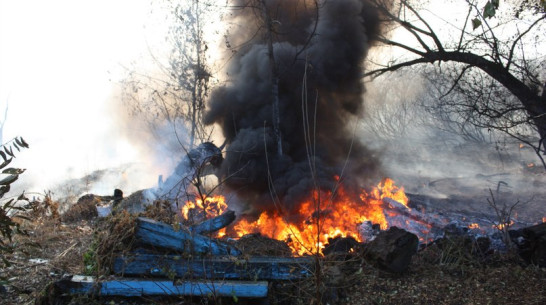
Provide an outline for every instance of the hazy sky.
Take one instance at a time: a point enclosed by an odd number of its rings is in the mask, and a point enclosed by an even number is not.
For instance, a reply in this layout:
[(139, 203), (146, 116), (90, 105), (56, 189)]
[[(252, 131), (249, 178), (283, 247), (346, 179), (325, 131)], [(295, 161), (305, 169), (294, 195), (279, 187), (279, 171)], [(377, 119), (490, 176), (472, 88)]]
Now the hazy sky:
[(111, 167), (140, 159), (138, 151), (119, 135), (123, 133), (118, 126), (114, 126), (115, 118), (108, 113), (112, 99), (112, 90), (120, 76), (120, 64), (136, 59), (147, 50), (147, 43), (156, 38), (148, 28), (144, 31), (144, 25), (150, 18), (150, 0), (103, 0), (85, 1), (63, 0), (0, 0), (0, 120), (7, 104), (9, 108), (2, 139), (6, 141), (16, 136), (22, 136), (30, 145), (30, 149), (18, 153), (15, 166), (28, 169), (20, 180), (32, 178), (45, 185), (38, 185), (39, 190), (44, 190), (50, 182), (63, 178), (76, 177), (89, 173), (98, 168)]

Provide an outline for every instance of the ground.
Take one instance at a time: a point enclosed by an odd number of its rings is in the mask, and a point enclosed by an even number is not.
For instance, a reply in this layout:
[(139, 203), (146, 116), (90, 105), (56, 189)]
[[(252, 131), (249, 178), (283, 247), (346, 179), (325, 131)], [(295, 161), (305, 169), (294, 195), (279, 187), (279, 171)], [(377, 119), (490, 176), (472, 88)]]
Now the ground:
[[(522, 304), (546, 304), (546, 268), (525, 265), (513, 254), (496, 255), (486, 261), (465, 257), (460, 259), (450, 252), (432, 246), (419, 251), (413, 258), (408, 271), (401, 274), (391, 274), (377, 269), (360, 259), (357, 264), (360, 268), (341, 271), (337, 263), (326, 264), (325, 271), (326, 287), (325, 300), (332, 304)], [(0, 304), (32, 304), (47, 291), (47, 285), (69, 274), (82, 274), (85, 270), (84, 257), (93, 241), (95, 233), (101, 220), (96, 218), (75, 220), (69, 223), (47, 213), (42, 215), (33, 215), (29, 221), (22, 221), (22, 226), (29, 231), (29, 236), (17, 236), (19, 251), (7, 257), (12, 265), (1, 271), (9, 280), (9, 284), (2, 286)], [(501, 181), (510, 181), (510, 175), (484, 177), (478, 176), (471, 179), (455, 179), (436, 181), (429, 180), (425, 185), (429, 194), (435, 192), (444, 194), (447, 187), (459, 189), (460, 193), (447, 196), (436, 196), (437, 200), (429, 200), (422, 205), (430, 212), (442, 212), (448, 215), (493, 215), (485, 195), (471, 198), (465, 187), (470, 184), (480, 185), (480, 180), (486, 187), (481, 187), (480, 192)], [(529, 173), (527, 183), (535, 184), (535, 193), (519, 194), (512, 189), (501, 193), (504, 201), (510, 203), (520, 199), (526, 202), (517, 212), (521, 223), (532, 223), (544, 216), (545, 195), (537, 191), (545, 180), (545, 174)], [(208, 302), (202, 299), (139, 300), (131, 299), (108, 299), (94, 300), (86, 298), (79, 298), (70, 304), (203, 304)], [(308, 304), (310, 299), (298, 296), (282, 300), (288, 304)], [(420, 193), (419, 184), (408, 185), (412, 193)], [(313, 286), (313, 278), (301, 286)], [(450, 206), (437, 206), (448, 201)], [(230, 298), (222, 303), (234, 303)], [(521, 199), (523, 195), (531, 200)], [(209, 305), (215, 302), (208, 300)], [(237, 302), (244, 303), (244, 299)]]

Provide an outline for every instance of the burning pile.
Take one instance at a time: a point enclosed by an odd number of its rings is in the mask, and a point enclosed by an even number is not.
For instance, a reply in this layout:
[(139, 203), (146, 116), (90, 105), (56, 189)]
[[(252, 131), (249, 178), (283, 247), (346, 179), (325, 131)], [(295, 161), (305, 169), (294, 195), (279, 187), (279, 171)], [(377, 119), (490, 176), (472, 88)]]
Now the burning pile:
[[(392, 180), (386, 179), (370, 191), (362, 190), (362, 185), (369, 186), (383, 176), (377, 154), (357, 140), (352, 126), (364, 113), (363, 101), (364, 87), (362, 80), (364, 60), (379, 31), (379, 13), (365, 0), (309, 1), (289, 1), (269, 0), (250, 7), (243, 1), (234, 5), (240, 9), (232, 11), (233, 24), (244, 24), (244, 27), (230, 29), (230, 34), (226, 37), (228, 44), (243, 46), (235, 52), (228, 68), (229, 81), (212, 92), (204, 118), (205, 124), (221, 126), (225, 142), (225, 154), (214, 164), (214, 171), (231, 194), (235, 194), (238, 207), (250, 212), (240, 218), (234, 226), (220, 232), (220, 236), (240, 237), (250, 233), (258, 233), (279, 240), (287, 241), (295, 255), (320, 252), (330, 238), (341, 236), (363, 241), (372, 237), (359, 234), (359, 226), (365, 222), (385, 229), (397, 221), (397, 215), (384, 209), (390, 205), (409, 216), (408, 200), (402, 189), (394, 186)], [(181, 210), (185, 220), (202, 220), (221, 213), (227, 209), (223, 196), (206, 198), (199, 194), (196, 201), (189, 200)], [(220, 155), (220, 149), (212, 149), (213, 155)]]
[[(368, 221), (385, 229), (389, 226), (389, 215), (385, 213), (385, 197), (392, 198), (406, 210), (408, 201), (402, 189), (395, 186), (389, 178), (370, 191), (362, 190), (361, 185), (372, 185), (382, 175), (377, 154), (355, 139), (353, 128), (349, 126), (362, 116), (364, 87), (362, 80), (364, 59), (379, 30), (379, 15), (366, 0), (310, 1), (286, 1), (270, 0), (253, 7), (245, 6), (244, 0), (234, 6), (242, 8), (232, 12), (233, 24), (246, 24), (238, 29), (231, 29), (227, 41), (244, 46), (237, 50), (228, 68), (229, 82), (212, 92), (204, 119), (206, 124), (221, 126), (226, 143), (224, 159), (216, 172), (230, 192), (236, 194), (238, 204), (250, 212), (221, 234), (239, 237), (251, 233), (258, 233), (279, 240), (287, 241), (294, 254), (315, 253), (322, 250), (329, 239), (337, 236), (351, 237), (359, 241), (368, 238), (359, 235), (359, 225)], [(210, 209), (221, 213), (227, 206), (216, 206), (224, 199), (215, 197), (187, 203), (182, 212), (185, 218), (197, 213), (197, 206), (207, 215)]]
[[(264, 211), (255, 220), (248, 217), (241, 218), (233, 227), (228, 229), (228, 236), (242, 237), (247, 234), (256, 233), (278, 240), (286, 241), (294, 253), (298, 255), (310, 254), (322, 251), (328, 240), (337, 237), (351, 237), (359, 241), (364, 241), (365, 237), (359, 234), (359, 226), (366, 221), (378, 224), (383, 230), (390, 226), (385, 215), (389, 213), (385, 207), (384, 198), (390, 198), (407, 207), (408, 199), (404, 193), (403, 187), (397, 188), (392, 180), (387, 178), (369, 192), (362, 190), (358, 197), (351, 197), (341, 185), (335, 193), (327, 192), (316, 192), (308, 199), (303, 201), (299, 204), (297, 216), (284, 214), (282, 210)], [(188, 201), (182, 209), (182, 215), (187, 220), (193, 215), (204, 213), (209, 217), (216, 216), (224, 212), (228, 207), (222, 195), (213, 197), (207, 197), (204, 202), (199, 199), (194, 202)], [(221, 230), (218, 237), (226, 235), (226, 230)]]

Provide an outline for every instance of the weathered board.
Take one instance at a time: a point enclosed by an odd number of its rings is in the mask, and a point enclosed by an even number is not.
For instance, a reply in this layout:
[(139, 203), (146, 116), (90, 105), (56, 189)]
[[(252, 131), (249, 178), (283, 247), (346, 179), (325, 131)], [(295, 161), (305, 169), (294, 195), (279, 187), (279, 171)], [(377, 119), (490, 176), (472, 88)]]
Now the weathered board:
[(189, 259), (173, 255), (161, 255), (139, 254), (137, 255), (117, 257), (114, 262), (113, 270), (115, 274), (124, 276), (128, 275), (133, 276), (139, 275), (156, 276), (174, 276), (178, 278), (224, 279), (267, 280), (292, 280), (304, 278), (311, 276), (313, 270), (314, 264), (313, 258), (307, 257), (253, 257), (246, 259), (241, 259), (233, 257), (198, 258)]
[(135, 236), (138, 242), (156, 247), (169, 249), (171, 250), (195, 254), (209, 254), (217, 256), (222, 255), (231, 255), (236, 256), (241, 255), (240, 251), (234, 247), (226, 243), (184, 230), (175, 230), (172, 226), (147, 218), (139, 217), (137, 220), (137, 228)]
[(55, 283), (60, 289), (72, 295), (85, 294), (104, 296), (124, 296), (128, 297), (143, 296), (180, 296), (184, 295), (201, 296), (206, 296), (213, 295), (227, 297), (231, 297), (262, 298), (267, 296), (268, 290), (268, 283), (265, 281), (254, 282), (248, 281), (187, 281), (155, 280), (124, 278), (97, 282), (93, 277), (85, 276), (74, 276), (70, 279)]
[(196, 234), (211, 233), (219, 230), (227, 226), (235, 220), (236, 216), (234, 211), (229, 210), (218, 216), (211, 218), (189, 228), (192, 233)]

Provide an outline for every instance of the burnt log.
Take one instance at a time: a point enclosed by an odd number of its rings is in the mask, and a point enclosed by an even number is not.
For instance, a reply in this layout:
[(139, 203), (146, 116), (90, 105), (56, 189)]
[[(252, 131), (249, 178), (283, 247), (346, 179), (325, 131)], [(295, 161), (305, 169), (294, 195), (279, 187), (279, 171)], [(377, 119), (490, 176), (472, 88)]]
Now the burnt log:
[(135, 235), (137, 242), (154, 247), (163, 248), (179, 252), (194, 254), (207, 255), (207, 254), (219, 256), (220, 255), (231, 255), (236, 256), (241, 255), (241, 252), (233, 246), (215, 239), (209, 238), (202, 235), (193, 233), (186, 229), (175, 230), (172, 226), (147, 218), (139, 217), (137, 220), (137, 227)]
[(173, 276), (177, 278), (194, 279), (259, 280), (293, 280), (305, 278), (311, 276), (314, 265), (313, 257), (252, 257), (245, 259), (240, 259), (232, 257), (194, 258), (186, 258), (174, 255), (167, 255), (139, 254), (116, 257), (113, 267), (114, 274), (125, 276), (147, 276), (160, 277)]
[(211, 218), (189, 228), (192, 233), (195, 234), (211, 233), (219, 230), (229, 225), (235, 220), (236, 216), (234, 211), (228, 210), (222, 214), (213, 218)]
[(399, 214), (414, 221), (428, 225), (432, 227), (443, 227), (448, 221), (447, 219), (443, 219), (438, 216), (433, 217), (420, 212), (414, 209), (409, 208), (401, 203), (391, 198), (386, 197), (382, 199), (385, 210), (389, 210), (394, 211)]
[(155, 280), (131, 278), (123, 278), (98, 281), (93, 277), (76, 275), (69, 279), (65, 279), (55, 283), (56, 289), (70, 295), (115, 296), (133, 297), (148, 296), (180, 296), (184, 295), (199, 296), (207, 296), (214, 295), (220, 297), (233, 297), (262, 298), (267, 296), (268, 290), (268, 283), (264, 281), (189, 281)]
[(186, 194), (187, 187), (194, 183), (199, 184), (199, 177), (215, 173), (220, 166), (223, 160), (221, 149), (210, 142), (204, 142), (187, 153), (178, 164), (173, 172), (165, 181), (160, 183), (156, 189), (152, 189), (150, 193), (157, 199), (163, 199), (175, 202)]
[(542, 267), (546, 267), (546, 223), (539, 224), (521, 229), (514, 232), (510, 232), (513, 237), (512, 239), (517, 246), (519, 254), (527, 264), (533, 264)]
[(389, 230), (381, 232), (375, 239), (364, 246), (363, 254), (366, 260), (366, 261), (379, 268), (390, 272), (399, 273), (403, 272), (407, 270), (411, 261), (412, 256), (417, 252), (418, 243), (418, 239), (416, 235), (396, 227), (391, 227)]

